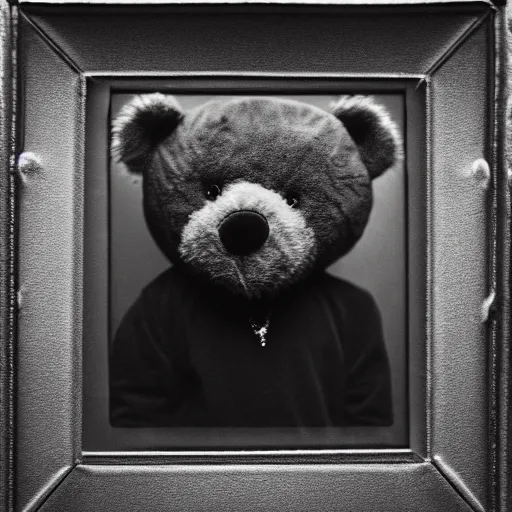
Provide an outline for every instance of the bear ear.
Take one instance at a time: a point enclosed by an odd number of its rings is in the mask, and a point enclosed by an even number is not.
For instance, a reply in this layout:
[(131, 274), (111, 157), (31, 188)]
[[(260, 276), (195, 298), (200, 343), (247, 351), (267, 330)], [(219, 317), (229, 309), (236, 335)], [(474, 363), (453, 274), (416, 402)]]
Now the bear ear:
[(384, 107), (378, 104), (370, 97), (357, 95), (355, 96), (342, 96), (334, 106), (333, 113), (344, 125), (349, 134), (356, 144), (362, 160), (369, 172), (372, 179), (376, 178), (401, 158), (402, 141), (397, 127)]
[(113, 123), (112, 130), (112, 150), (120, 162), (125, 163), (130, 171), (136, 173), (141, 173), (156, 146), (173, 132), (180, 123), (184, 115), (179, 103), (173, 96), (159, 93), (153, 93), (136, 96), (123, 107)]

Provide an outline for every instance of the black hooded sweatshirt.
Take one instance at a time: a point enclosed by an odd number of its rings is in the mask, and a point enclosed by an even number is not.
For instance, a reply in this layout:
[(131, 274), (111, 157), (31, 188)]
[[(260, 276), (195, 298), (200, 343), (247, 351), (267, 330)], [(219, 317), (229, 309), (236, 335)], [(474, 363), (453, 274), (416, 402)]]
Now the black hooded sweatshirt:
[(125, 427), (179, 426), (266, 427), (308, 427), (362, 425), (385, 426), (393, 422), (389, 363), (383, 337), (379, 310), (369, 292), (322, 272), (292, 287), (264, 308), (270, 319), (266, 346), (262, 346), (251, 326), (250, 319), (254, 317), (254, 304), (233, 295), (226, 290), (183, 274), (174, 268), (163, 273), (147, 286), (122, 320), (112, 346), (110, 364), (110, 405), (112, 426)]

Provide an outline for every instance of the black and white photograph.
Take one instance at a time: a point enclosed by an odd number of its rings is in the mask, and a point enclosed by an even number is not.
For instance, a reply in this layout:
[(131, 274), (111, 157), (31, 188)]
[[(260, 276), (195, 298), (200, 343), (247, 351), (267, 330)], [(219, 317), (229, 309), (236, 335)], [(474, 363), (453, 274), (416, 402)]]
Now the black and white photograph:
[[(379, 305), (369, 291), (349, 281), (350, 277), (375, 289), (385, 307), (394, 358), (402, 374), (405, 349), (405, 290), (404, 195), (401, 130), (383, 104), (369, 96), (279, 98), (270, 96), (210, 98), (184, 97), (186, 112), (175, 96), (156, 93), (135, 96), (122, 107), (113, 122), (112, 149), (126, 170), (115, 164), (111, 171), (111, 288), (112, 340), (110, 362), (110, 422), (116, 426), (338, 426), (357, 425), (390, 426), (393, 422), (391, 372)], [(352, 250), (365, 231), (373, 206), (372, 181), (391, 168), (390, 177), (381, 187), (371, 238), (346, 263), (337, 261)], [(402, 120), (403, 105), (400, 97), (385, 97)], [(144, 287), (132, 304), (125, 305), (142, 283)], [(394, 381), (404, 389), (404, 378)], [(332, 264), (331, 274), (323, 271)]]
[(0, 0), (0, 337), (0, 512), (195, 511), (507, 512), (511, 509), (510, 348), (511, 188), (509, 70), (512, 20), (506, 0), (189, 1), (147, 0)]

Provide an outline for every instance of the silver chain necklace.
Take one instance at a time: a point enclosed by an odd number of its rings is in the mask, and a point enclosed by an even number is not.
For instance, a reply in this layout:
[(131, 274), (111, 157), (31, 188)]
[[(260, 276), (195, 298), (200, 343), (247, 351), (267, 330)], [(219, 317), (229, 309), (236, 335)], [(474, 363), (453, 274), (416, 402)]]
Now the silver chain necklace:
[(270, 321), (270, 313), (268, 313), (265, 318), (265, 320), (262, 324), (251, 317), (249, 320), (250, 325), (255, 335), (259, 340), (261, 346), (264, 347), (266, 346), (268, 330)]

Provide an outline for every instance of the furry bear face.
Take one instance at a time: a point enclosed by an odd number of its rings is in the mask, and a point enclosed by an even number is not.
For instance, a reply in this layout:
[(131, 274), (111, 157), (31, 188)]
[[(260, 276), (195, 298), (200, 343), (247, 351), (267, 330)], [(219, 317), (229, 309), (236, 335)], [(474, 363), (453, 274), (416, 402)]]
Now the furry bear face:
[(295, 101), (268, 97), (240, 97), (210, 101), (185, 114), (174, 97), (156, 93), (136, 97), (122, 109), (113, 126), (113, 148), (130, 172), (143, 175), (144, 212), (148, 227), (159, 247), (170, 260), (238, 294), (251, 298), (273, 295), (318, 269), (322, 269), (350, 250), (361, 236), (367, 223), (372, 205), (372, 180), (394, 164), (399, 155), (400, 142), (397, 130), (386, 111), (370, 98), (359, 96), (341, 97), (332, 114), (313, 106)]

